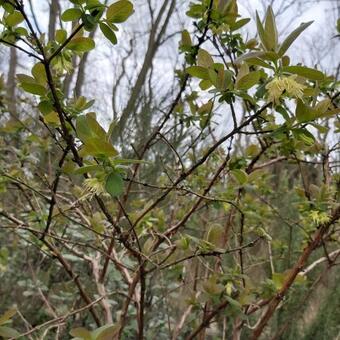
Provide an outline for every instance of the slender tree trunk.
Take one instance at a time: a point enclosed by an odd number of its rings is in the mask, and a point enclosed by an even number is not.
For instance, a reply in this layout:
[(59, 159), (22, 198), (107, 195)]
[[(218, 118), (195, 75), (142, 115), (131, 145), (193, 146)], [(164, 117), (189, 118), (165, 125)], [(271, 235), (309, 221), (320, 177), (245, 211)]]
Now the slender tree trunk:
[(16, 87), (15, 78), (17, 63), (17, 53), (16, 48), (12, 47), (10, 49), (10, 58), (8, 74), (7, 81), (7, 97), (8, 109), (10, 113), (12, 118), (10, 119), (18, 119), (16, 110), (15, 91)]
[(56, 28), (56, 22), (58, 13), (59, 3), (58, 5), (58, 0), (52, 0), (50, 5), (49, 16), (49, 20), (48, 35), (49, 41), (54, 40)]

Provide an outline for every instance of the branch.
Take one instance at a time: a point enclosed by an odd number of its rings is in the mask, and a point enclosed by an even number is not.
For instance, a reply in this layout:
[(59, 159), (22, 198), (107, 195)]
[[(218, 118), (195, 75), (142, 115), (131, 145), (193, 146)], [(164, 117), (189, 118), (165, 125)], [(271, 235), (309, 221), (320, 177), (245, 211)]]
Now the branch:
[(42, 62), (43, 60), (42, 58), (35, 54), (26, 50), (23, 48), (19, 46), (14, 44), (14, 43), (9, 42), (3, 39), (0, 39), (0, 42), (13, 47), (23, 52), (28, 55), (28, 56), (33, 57), (37, 59)]
[(26, 332), (21, 334), (18, 336), (14, 338), (10, 338), (10, 340), (18, 339), (33, 333), (33, 332), (37, 331), (42, 328), (46, 327), (55, 323), (62, 323), (68, 318), (74, 315), (84, 311), (88, 309), (93, 308), (93, 306), (99, 302), (103, 299), (102, 295), (101, 297), (82, 307), (78, 309), (72, 311), (64, 315), (48, 321), (35, 327), (30, 330)]
[(336, 259), (340, 254), (340, 249), (338, 249), (328, 254), (328, 257), (324, 256), (326, 257), (319, 258), (319, 259), (315, 261), (302, 271), (301, 275), (305, 276), (311, 271), (318, 265), (321, 263), (328, 261), (334, 262)]

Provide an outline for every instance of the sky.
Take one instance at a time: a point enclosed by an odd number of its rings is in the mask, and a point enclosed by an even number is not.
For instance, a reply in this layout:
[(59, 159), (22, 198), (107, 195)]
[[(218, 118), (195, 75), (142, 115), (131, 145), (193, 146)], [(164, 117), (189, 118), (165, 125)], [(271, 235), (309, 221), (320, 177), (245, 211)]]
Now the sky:
[[(111, 90), (121, 66), (129, 40), (133, 32), (138, 32), (139, 36), (134, 52), (126, 63), (130, 76), (126, 81), (126, 86), (133, 82), (136, 72), (141, 66), (148, 36), (148, 19), (146, 4), (147, 0), (135, 0), (136, 13), (127, 22), (123, 24), (118, 35), (118, 44), (113, 46), (98, 33), (96, 37), (97, 49), (90, 53), (90, 62), (87, 72), (87, 85), (85, 89), (85, 94), (98, 98), (95, 108), (99, 110), (102, 119), (108, 122), (112, 119), (111, 98)], [(293, 63), (301, 62), (307, 66), (313, 67), (312, 60), (318, 62), (326, 72), (332, 72), (339, 61), (340, 49), (339, 39), (331, 39), (336, 33), (335, 28), (337, 15), (334, 1), (322, 1), (315, 3), (305, 0), (300, 10), (297, 5), (297, 1), (282, 14), (277, 17), (277, 22), (281, 39), (303, 22), (314, 20), (313, 24), (304, 32), (292, 46), (289, 51)], [(174, 65), (179, 65), (176, 59), (179, 36), (179, 34), (168, 40), (160, 50), (155, 60), (155, 78), (160, 92), (172, 84)], [(269, 3), (273, 1), (249, 0), (238, 0), (239, 10), (242, 16), (254, 19), (256, 9), (263, 18), (265, 7), (262, 3)], [(178, 0), (180, 10), (173, 16), (168, 29), (169, 33), (180, 31), (182, 24), (186, 21), (185, 12), (190, 0)], [(48, 0), (40, 0), (32, 2), (41, 28), (48, 26)], [(253, 19), (246, 27), (246, 33), (250, 39), (257, 34)], [(0, 72), (7, 69), (6, 57), (8, 53), (4, 50), (0, 50), (3, 55)], [(274, 11), (278, 11), (281, 4), (285, 5), (292, 0), (274, 1)], [(24, 72), (29, 63), (23, 62), (22, 67)], [(60, 0), (64, 4), (71, 5), (71, 2)], [(120, 94), (123, 98), (125, 93), (120, 93)], [(159, 5), (161, 1), (154, 2)], [(189, 20), (187, 23), (192, 27)]]

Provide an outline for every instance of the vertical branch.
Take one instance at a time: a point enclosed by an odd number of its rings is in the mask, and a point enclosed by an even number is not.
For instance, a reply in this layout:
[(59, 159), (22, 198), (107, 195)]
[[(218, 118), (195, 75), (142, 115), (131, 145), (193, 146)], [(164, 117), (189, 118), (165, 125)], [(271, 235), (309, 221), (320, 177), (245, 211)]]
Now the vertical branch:
[(17, 52), (16, 48), (12, 46), (11, 48), (10, 46), (10, 52), (9, 67), (7, 81), (7, 105), (9, 112), (13, 119), (14, 120), (18, 120), (16, 107), (15, 92), (16, 85), (15, 82), (15, 78), (17, 63)]
[(56, 22), (58, 14), (58, 9), (59, 7), (58, 0), (52, 0), (50, 5), (49, 8), (49, 20), (48, 33), (48, 37), (49, 41), (53, 41), (55, 37), (56, 27)]

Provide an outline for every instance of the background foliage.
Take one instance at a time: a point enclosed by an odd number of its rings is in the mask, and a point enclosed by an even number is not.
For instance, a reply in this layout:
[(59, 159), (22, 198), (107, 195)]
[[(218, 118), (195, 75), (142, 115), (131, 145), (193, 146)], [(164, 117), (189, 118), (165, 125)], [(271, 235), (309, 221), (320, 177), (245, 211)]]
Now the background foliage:
[[(312, 46), (308, 55), (300, 60), (292, 52), (314, 23), (293, 24), (293, 17), (282, 34), (282, 16), (289, 8), (288, 3), (274, 2), (252, 18), (244, 17), (236, 0), (166, 1), (143, 1), (53, 0), (45, 7), (32, 1), (1, 0), (0, 42), (8, 64), (0, 79), (0, 279), (0, 337), (39, 339), (336, 339), (339, 335), (339, 226), (339, 65), (333, 59), (339, 39), (339, 23), (327, 28), (331, 33), (327, 56), (320, 58), (319, 45)], [(290, 4), (301, 10), (309, 6), (295, 1)]]

